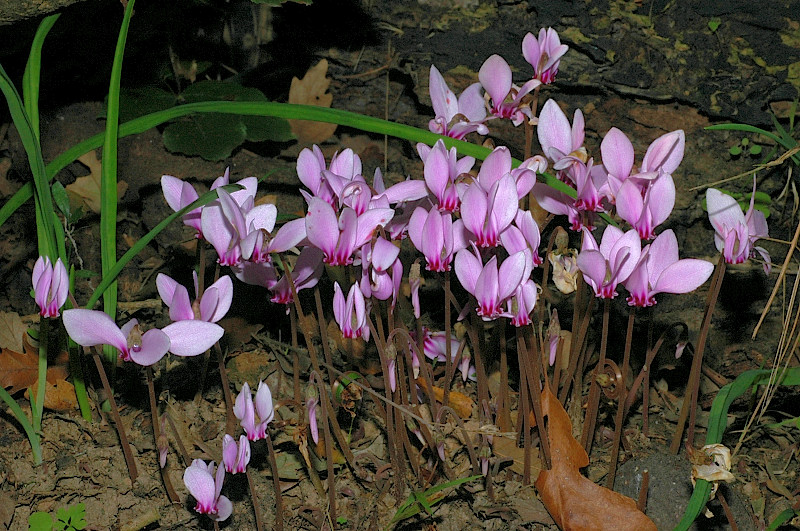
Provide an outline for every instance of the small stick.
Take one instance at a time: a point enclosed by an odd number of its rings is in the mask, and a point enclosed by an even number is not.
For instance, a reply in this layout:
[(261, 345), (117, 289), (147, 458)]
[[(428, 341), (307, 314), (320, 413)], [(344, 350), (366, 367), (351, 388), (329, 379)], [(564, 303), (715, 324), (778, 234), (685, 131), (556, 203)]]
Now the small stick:
[[(523, 331), (518, 329), (519, 333), (518, 338), (521, 350), (525, 354), (522, 359), (526, 366), (528, 391), (532, 406), (537, 429), (540, 437), (540, 444), (543, 464), (546, 470), (550, 470), (551, 466), (551, 455), (549, 437), (545, 427), (544, 416), (541, 403), (542, 385), (540, 367), (540, 355), (539, 350), (536, 344), (534, 324), (531, 323), (530, 331), (532, 332), (530, 341), (526, 341)], [(544, 385), (548, 385), (545, 381)]]
[(621, 388), (616, 390), (618, 402), (618, 407), (615, 420), (615, 428), (613, 441), (611, 451), (610, 465), (606, 485), (608, 489), (613, 490), (619, 454), (619, 449), (626, 410), (625, 406), (627, 395), (626, 383), (629, 369), (630, 355), (636, 307), (630, 307), (623, 358), (622, 369), (621, 373), (622, 377), (620, 382)]
[[(160, 425), (157, 402), (154, 388), (152, 367), (148, 365), (145, 369), (149, 398), (154, 437), (156, 442), (157, 453), (158, 455), (158, 441), (161, 435)], [(180, 503), (180, 499), (172, 484), (166, 467), (158, 466), (166, 492), (171, 503), (175, 504)]]
[(449, 269), (444, 272), (445, 308), (445, 315), (445, 374), (447, 378), (443, 386), (443, 394), (442, 405), (447, 407), (449, 403), (449, 397), (451, 381), (449, 378), (451, 374), (451, 367), (452, 363), (451, 356), (451, 306), (449, 302), (451, 297), (450, 282), (450, 271)]
[(637, 507), (640, 511), (644, 513), (646, 509), (648, 495), (649, 483), (649, 470), (645, 469), (642, 473), (642, 480), (637, 501)]
[[(270, 464), (272, 471), (274, 490), (275, 488), (276, 512), (276, 518), (275, 527), (278, 531), (282, 531), (283, 527), (283, 509), (282, 496), (278, 472), (278, 468), (273, 443), (270, 434), (268, 432), (265, 438), (267, 442)], [(255, 496), (255, 491), (251, 485), (251, 491)]]
[(605, 363), (606, 358), (608, 334), (610, 307), (610, 299), (605, 298), (604, 303), (603, 320), (599, 360), (593, 372), (588, 401), (587, 410), (584, 422), (581, 438), (581, 443), (588, 454), (590, 454), (594, 435), (600, 395), (599, 385), (597, 380), (601, 370)]
[(731, 527), (731, 531), (738, 531), (738, 525), (737, 525), (733, 514), (730, 507), (722, 493), (718, 491), (717, 496), (722, 506), (729, 524)]
[(509, 388), (508, 377), (509, 370), (508, 369), (507, 348), (505, 335), (506, 331), (506, 319), (501, 319), (498, 326), (494, 329), (499, 333), (500, 365), (500, 385), (497, 408), (498, 408), (497, 423), (499, 430), (505, 432), (510, 431), (511, 427), (510, 404), (508, 393)]
[(702, 360), (712, 316), (722, 283), (726, 266), (725, 258), (721, 253), (710, 286), (706, 303), (706, 309), (695, 354), (693, 358), (686, 393), (674, 435), (670, 447), (670, 453), (677, 455), (680, 448), (684, 428), (686, 424), (687, 415), (690, 419), (687, 435), (687, 445), (693, 446), (695, 418), (699, 389)]
[(224, 397), (226, 404), (226, 433), (234, 433), (235, 429), (235, 416), (233, 412), (234, 402), (230, 388), (230, 384), (227, 375), (227, 371), (225, 363), (225, 356), (218, 342), (216, 342), (214, 348), (218, 361), (222, 388)]
[(121, 443), (122, 449), (129, 472), (132, 485), (138, 476), (138, 472), (125, 430), (104, 368), (97, 349), (92, 347), (91, 352), (103, 386), (108, 398), (109, 403), (114, 420)]

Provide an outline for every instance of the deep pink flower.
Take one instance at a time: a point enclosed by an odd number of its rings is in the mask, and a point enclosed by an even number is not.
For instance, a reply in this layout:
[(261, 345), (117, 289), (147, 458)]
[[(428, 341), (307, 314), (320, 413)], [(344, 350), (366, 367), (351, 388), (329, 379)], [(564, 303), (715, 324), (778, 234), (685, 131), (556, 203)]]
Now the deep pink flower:
[(519, 285), (530, 276), (532, 266), (530, 261), (522, 251), (506, 258), (498, 269), (497, 256), (493, 256), (484, 266), (481, 259), (468, 249), (462, 249), (456, 256), (454, 267), (458, 278), (464, 288), (476, 298), (478, 305), (477, 314), (485, 320), (492, 320), (500, 316), (510, 317), (509, 313), (503, 309), (507, 301), (516, 291)]
[(32, 273), (32, 282), (35, 301), (40, 308), (40, 316), (45, 317), (58, 317), (60, 308), (65, 304), (69, 289), (69, 278), (66, 268), (59, 257), (53, 266), (48, 256), (40, 256), (35, 263)]
[(350, 288), (346, 299), (337, 281), (334, 285), (333, 309), (335, 318), (344, 338), (355, 338), (362, 337), (367, 341), (369, 338), (369, 329), (366, 321), (367, 317), (366, 312), (366, 302), (358, 284), (353, 284)]
[(676, 191), (672, 176), (668, 174), (662, 174), (654, 179), (645, 181), (640, 185), (638, 179), (628, 179), (623, 182), (617, 193), (616, 202), (617, 213), (634, 228), (642, 239), (649, 240), (655, 237), (654, 229), (669, 218), (675, 203)]
[[(211, 323), (215, 323), (224, 317), (231, 305), (233, 296), (233, 284), (229, 276), (225, 275), (221, 277), (204, 291), (202, 297), (190, 302), (188, 291), (185, 287), (167, 275), (159, 273), (156, 280), (157, 289), (162, 300), (169, 308), (170, 319), (174, 321), (197, 319)], [(197, 274), (193, 271), (195, 298), (199, 292)]]
[(756, 185), (754, 177), (754, 184), (749, 209), (745, 215), (734, 198), (715, 189), (709, 188), (706, 193), (706, 201), (710, 221), (715, 231), (715, 244), (718, 250), (722, 252), (726, 262), (734, 264), (742, 263), (752, 257), (758, 252), (765, 261), (764, 268), (768, 275), (771, 268), (771, 261), (769, 253), (763, 247), (754, 247), (755, 241), (768, 236), (768, 228), (765, 216), (761, 211), (754, 209), (754, 201)]
[(321, 250), (325, 254), (324, 262), (330, 265), (350, 265), (353, 261), (353, 253), (371, 238), (378, 226), (384, 226), (394, 216), (394, 211), (389, 208), (376, 208), (368, 210), (359, 216), (351, 207), (344, 207), (338, 219), (334, 210), (328, 203), (321, 199), (314, 197), (309, 202), (308, 213), (305, 218), (306, 232), (309, 242)]
[(641, 252), (641, 242), (636, 231), (632, 229), (624, 233), (616, 227), (609, 225), (604, 232), (599, 247), (590, 231), (584, 229), (583, 245), (578, 257), (578, 265), (583, 274), (586, 281), (593, 289), (597, 297), (606, 298), (613, 298), (617, 296), (616, 288), (618, 284), (626, 280), (638, 263)]
[[(274, 418), (274, 413), (273, 402), (271, 392), (269, 387), (264, 381), (260, 381), (256, 394), (255, 401), (255, 406), (249, 384), (245, 382), (236, 398), (233, 410), (236, 417), (245, 431), (249, 440), (254, 441), (266, 438), (266, 433), (268, 425)], [(255, 415), (257, 412), (260, 422), (256, 425)]]
[(585, 124), (583, 115), (579, 108), (574, 111), (572, 127), (564, 113), (554, 100), (548, 99), (543, 106), (538, 116), (537, 134), (543, 153), (556, 164), (555, 169), (562, 169), (567, 165), (559, 164), (567, 157), (572, 157), (585, 162), (588, 158), (587, 151), (583, 145), (585, 134), (584, 130)]
[(519, 198), (514, 180), (510, 173), (494, 183), (489, 190), (485, 190), (481, 187), (473, 183), (464, 194), (462, 202), (461, 218), (465, 228), (475, 236), (475, 241), (479, 247), (494, 247), (498, 245), (500, 233), (506, 229), (514, 219), (518, 210)]
[(417, 207), (411, 217), (408, 227), (409, 237), (416, 248), (425, 256), (427, 264), (426, 269), (437, 272), (449, 271), (454, 253), (466, 246), (463, 220), (452, 221), (451, 213), (441, 212), (435, 209), (426, 210), (422, 207)]
[[(455, 212), (459, 210), (460, 203), (457, 180), (461, 175), (469, 172), (476, 161), (473, 157), (463, 157), (459, 159), (455, 147), (448, 151), (441, 139), (431, 148), (424, 144), (417, 145), (418, 152), (424, 163), (423, 173), (425, 185), (430, 194), (435, 198), (438, 209), (444, 212)], [(409, 200), (425, 197), (418, 194), (409, 194)]]
[(482, 135), (488, 135), (488, 129), (483, 122), (486, 118), (486, 111), (484, 101), (480, 91), (481, 87), (480, 83), (473, 83), (457, 98), (447, 85), (439, 71), (432, 64), (430, 72), (430, 81), (429, 88), (432, 104), (436, 117), (429, 122), (429, 130), (435, 133), (458, 139), (462, 139), (471, 132), (477, 132)]
[(501, 56), (494, 54), (485, 61), (479, 70), (479, 79), (484, 88), (491, 99), (491, 113), (497, 117), (510, 119), (515, 126), (520, 125), (526, 118), (530, 120), (532, 116), (530, 108), (527, 104), (523, 103), (523, 98), (531, 91), (542, 83), (539, 79), (531, 79), (520, 88), (512, 83), (512, 73), (508, 64)]
[(251, 454), (250, 444), (248, 439), (245, 435), (241, 435), (237, 444), (236, 440), (228, 434), (224, 435), (222, 446), (223, 462), (226, 472), (231, 473), (244, 473), (250, 460)]
[(557, 74), (561, 57), (568, 51), (568, 46), (561, 44), (560, 39), (556, 31), (551, 28), (541, 28), (539, 34), (538, 39), (531, 33), (527, 33), (523, 39), (522, 46), (522, 52), (525, 59), (534, 68), (534, 77), (539, 80), (544, 84), (551, 84)]
[(627, 279), (624, 284), (630, 295), (627, 299), (629, 305), (643, 307), (655, 305), (655, 295), (662, 292), (679, 294), (692, 292), (708, 279), (713, 271), (714, 266), (709, 261), (694, 259), (679, 259), (677, 238), (670, 228), (658, 235), (653, 242), (643, 249), (638, 263)]
[(201, 514), (206, 514), (215, 521), (225, 521), (232, 513), (232, 505), (229, 499), (221, 494), (226, 469), (222, 466), (217, 468), (215, 473), (215, 464), (212, 460), (208, 465), (201, 459), (195, 459), (185, 471), (183, 477), (184, 484), (196, 501), (195, 511)]

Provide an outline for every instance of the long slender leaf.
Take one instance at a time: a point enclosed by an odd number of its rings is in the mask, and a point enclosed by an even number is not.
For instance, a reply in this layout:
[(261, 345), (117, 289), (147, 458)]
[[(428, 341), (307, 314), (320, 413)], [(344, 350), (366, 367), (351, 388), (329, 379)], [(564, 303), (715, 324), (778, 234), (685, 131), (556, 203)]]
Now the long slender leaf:
[[(731, 403), (754, 386), (766, 384), (770, 378), (771, 370), (751, 370), (743, 373), (732, 382), (723, 387), (718, 393), (712, 404), (706, 440), (706, 444), (715, 444), (721, 442), (727, 423), (727, 414)], [(674, 531), (687, 531), (705, 506), (711, 491), (711, 484), (704, 480), (697, 480), (694, 491), (682, 519)], [(795, 367), (787, 370), (777, 382), (782, 385), (800, 385), (800, 367)]]
[(35, 136), (38, 142), (40, 137), (39, 132), (39, 113), (38, 100), (40, 83), (41, 63), (41, 54), (44, 41), (50, 31), (61, 14), (54, 14), (44, 18), (40, 24), (34, 37), (23, 77), (23, 98), (26, 110)]
[[(334, 123), (365, 131), (433, 145), (440, 137), (448, 147), (456, 147), (460, 154), (472, 156), (483, 161), (491, 151), (487, 148), (466, 142), (438, 135), (422, 129), (342, 110), (295, 104), (272, 102), (241, 102), (219, 101), (217, 102), (203, 102), (181, 105), (134, 119), (121, 125), (119, 131), (119, 137), (141, 133), (173, 119), (195, 113), (216, 112), (257, 116), (271, 116), (290, 119), (298, 119)], [(104, 138), (103, 134), (98, 134), (83, 141), (64, 152), (51, 161), (47, 167), (47, 175), (50, 180), (62, 169), (82, 155), (101, 146)], [(0, 226), (4, 223), (18, 208), (32, 196), (32, 187), (26, 185), (16, 192), (0, 209)], [(574, 198), (576, 191), (551, 175), (542, 174), (545, 183), (550, 186)], [(521, 162), (514, 158), (513, 163), (516, 168)]]
[[(103, 278), (107, 277), (117, 260), (116, 253), (117, 209), (118, 205), (117, 188), (117, 155), (118, 145), (120, 85), (125, 45), (135, 0), (127, 1), (115, 51), (109, 86), (100, 183), (101, 210), (100, 214), (101, 258)], [(114, 280), (103, 293), (104, 311), (115, 320), (117, 305), (117, 284)], [(106, 345), (103, 350), (107, 359), (112, 362), (115, 357), (115, 349)]]
[[(171, 222), (195, 208), (206, 205), (217, 197), (216, 189), (204, 194), (192, 203), (180, 210), (168, 216), (134, 244), (125, 254), (116, 261), (115, 265), (104, 275), (102, 280), (94, 291), (85, 307), (91, 310), (106, 290), (116, 279), (124, 267), (133, 258), (148, 244)], [(223, 187), (227, 191), (232, 192), (243, 188), (239, 185), (234, 183)]]

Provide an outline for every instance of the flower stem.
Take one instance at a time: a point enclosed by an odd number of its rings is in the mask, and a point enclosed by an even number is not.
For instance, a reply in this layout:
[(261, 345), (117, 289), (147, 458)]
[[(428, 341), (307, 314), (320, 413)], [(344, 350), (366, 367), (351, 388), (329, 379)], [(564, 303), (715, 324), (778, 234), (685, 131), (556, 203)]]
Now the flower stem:
[[(593, 373), (588, 400), (588, 404), (581, 437), (581, 443), (588, 454), (590, 454), (594, 435), (600, 395), (600, 390), (598, 382), (598, 377), (605, 364), (607, 347), (610, 307), (610, 299), (604, 298), (604, 304), (601, 343), (599, 359)], [(576, 388), (576, 393), (581, 391)]]
[[(156, 444), (157, 454), (158, 452), (158, 442), (160, 435), (160, 426), (157, 402), (154, 388), (152, 367), (148, 366), (145, 368), (152, 422), (154, 439)], [(180, 499), (172, 484), (166, 467), (158, 466), (167, 495), (172, 504), (180, 503)]]
[(46, 393), (46, 380), (48, 353), (49, 318), (41, 318), (40, 323), (39, 345), (37, 390), (32, 411), (33, 421), (33, 428), (35, 432), (41, 433), (41, 426), (43, 414), (45, 393)]
[[(262, 517), (257, 494), (250, 470), (249, 468), (245, 468), (245, 473), (247, 480), (253, 506), (256, 525), (256, 529), (259, 531), (263, 529)], [(282, 518), (282, 502), (280, 494), (280, 487), (279, 480), (277, 476), (277, 463), (272, 469), (272, 475), (276, 482), (276, 524), (275, 528), (280, 531), (283, 525)], [(274, 452), (269, 435), (268, 433), (266, 437), (269, 446), (268, 450), (270, 457), (271, 466), (275, 461)]]
[(635, 316), (636, 310), (636, 306), (630, 307), (626, 336), (626, 340), (623, 355), (621, 386), (621, 388), (616, 390), (618, 401), (618, 408), (615, 419), (615, 426), (614, 437), (611, 450), (611, 454), (609, 470), (606, 485), (608, 489), (613, 490), (619, 453), (619, 448), (622, 435), (626, 406), (627, 390), (626, 385), (628, 371), (629, 373), (630, 354)]
[(694, 437), (695, 417), (699, 391), (700, 376), (704, 351), (712, 316), (722, 283), (726, 267), (726, 263), (722, 254), (720, 254), (714, 274), (712, 278), (706, 302), (706, 309), (692, 363), (685, 396), (676, 428), (670, 447), (671, 454), (677, 454), (680, 446), (684, 429), (688, 415), (689, 423), (687, 434), (687, 444), (692, 446)]

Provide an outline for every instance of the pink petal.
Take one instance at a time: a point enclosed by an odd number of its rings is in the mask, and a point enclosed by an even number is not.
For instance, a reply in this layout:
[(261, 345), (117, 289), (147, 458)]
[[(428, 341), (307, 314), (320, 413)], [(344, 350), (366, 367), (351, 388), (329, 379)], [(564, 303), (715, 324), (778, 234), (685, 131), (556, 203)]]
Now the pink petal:
[(232, 302), (233, 292), (233, 284), (231, 278), (226, 275), (221, 277), (205, 291), (200, 302), (200, 314), (203, 321), (215, 323), (222, 319), (228, 311)]
[(707, 281), (714, 269), (714, 265), (707, 261), (695, 259), (683, 259), (676, 262), (664, 269), (653, 288), (653, 292), (663, 292), (679, 294), (688, 293), (696, 289)]
[(480, 259), (473, 254), (469, 249), (463, 249), (456, 254), (454, 265), (456, 275), (464, 289), (470, 293), (474, 294), (476, 288), (477, 280), (483, 269)]
[(487, 59), (480, 68), (479, 75), (479, 80), (482, 85), (490, 96), (494, 106), (498, 106), (504, 101), (510, 90), (512, 85), (512, 73), (508, 64), (501, 56), (494, 54)]
[(205, 463), (199, 459), (195, 459), (192, 464), (185, 471), (183, 477), (184, 484), (194, 498), (202, 505), (209, 506), (214, 504), (216, 497), (215, 493), (216, 489), (214, 479), (206, 467)]
[(309, 241), (324, 252), (330, 257), (332, 256), (339, 240), (339, 226), (337, 217), (332, 207), (326, 201), (313, 197), (310, 202), (308, 212), (305, 218), (306, 231)]
[(644, 206), (641, 190), (637, 184), (632, 180), (628, 179), (623, 182), (616, 195), (616, 208), (619, 216), (633, 226), (637, 226), (642, 214)]
[(706, 200), (709, 219), (716, 232), (722, 234), (725, 232), (724, 227), (731, 229), (745, 224), (745, 217), (741, 208), (734, 198), (715, 189), (709, 188), (706, 192)]
[(104, 312), (95, 310), (79, 309), (70, 309), (63, 312), (63, 323), (70, 337), (78, 344), (84, 346), (93, 346), (103, 344), (108, 344), (123, 352), (127, 349), (127, 338), (113, 320)]
[(651, 143), (647, 150), (642, 162), (641, 168), (643, 172), (660, 170), (668, 174), (674, 173), (683, 158), (685, 146), (685, 135), (683, 130), (676, 130), (661, 136)]
[(449, 122), (458, 111), (458, 102), (454, 93), (450, 90), (442, 76), (436, 67), (432, 65), (430, 69), (429, 84), (430, 95), (434, 112), (437, 117), (444, 117), (446, 122)]
[(572, 150), (572, 131), (567, 117), (554, 100), (549, 99), (542, 108), (539, 114), (539, 122), (537, 128), (537, 134), (543, 152), (550, 158), (556, 160), (551, 153), (551, 148), (555, 148), (560, 152), (561, 156), (569, 154)]
[(194, 313), (187, 289), (181, 285), (177, 285), (174, 290), (172, 300), (164, 302), (168, 302), (170, 319), (173, 321), (188, 320), (194, 319)]
[[(170, 338), (162, 330), (156, 329), (151, 329), (142, 334), (141, 349), (137, 351), (130, 348), (128, 353), (132, 361), (142, 366), (149, 366), (159, 361), (167, 352), (170, 348)], [(184, 322), (192, 322), (190, 321), (181, 321)]]
[(264, 381), (260, 381), (257, 390), (255, 398), (255, 407), (260, 419), (261, 423), (268, 423), (272, 421), (274, 417), (274, 410), (272, 396), (270, 388)]
[(186, 320), (175, 322), (163, 328), (163, 332), (169, 337), (170, 342), (169, 351), (178, 356), (194, 356), (202, 353), (209, 349), (221, 338), (224, 333), (224, 329), (220, 326), (216, 324), (198, 320)]
[(633, 145), (624, 133), (613, 126), (608, 132), (601, 143), (601, 152), (603, 164), (608, 173), (612, 174), (617, 178), (624, 181), (630, 174), (634, 161), (634, 152)]

